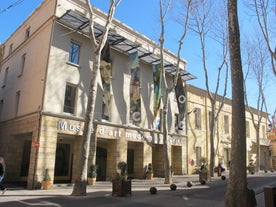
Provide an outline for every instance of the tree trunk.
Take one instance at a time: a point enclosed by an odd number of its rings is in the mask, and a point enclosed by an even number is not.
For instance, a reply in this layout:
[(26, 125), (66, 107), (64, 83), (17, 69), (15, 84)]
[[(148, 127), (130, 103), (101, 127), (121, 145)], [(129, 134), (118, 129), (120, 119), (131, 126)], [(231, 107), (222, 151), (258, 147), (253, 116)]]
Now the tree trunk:
[(241, 60), (240, 45), (240, 40), (239, 25), (237, 11), (237, 0), (228, 0), (228, 18), (229, 40), (230, 58), (232, 85), (232, 131), (231, 154), (231, 163), (230, 168), (229, 181), (227, 187), (225, 203), (226, 207), (243, 207), (247, 206), (246, 197), (247, 199), (247, 190), (246, 167), (246, 141), (245, 112), (244, 95), (243, 76)]
[[(71, 195), (76, 196), (86, 196), (87, 169), (89, 152), (91, 151), (92, 164), (95, 164), (96, 158), (96, 153), (97, 141), (95, 136), (93, 132), (93, 127), (94, 113), (97, 85), (100, 67), (101, 53), (102, 49), (103, 49), (108, 37), (108, 33), (111, 25), (115, 10), (115, 9), (119, 4), (121, 0), (117, 0), (116, 2), (113, 0), (110, 1), (110, 5), (102, 35), (101, 35), (97, 42), (94, 32), (94, 15), (92, 7), (89, 0), (86, 0), (85, 2), (88, 9), (90, 19), (89, 26), (89, 31), (91, 35), (89, 37), (94, 54), (92, 54), (92, 58), (93, 62), (92, 71), (89, 89), (88, 96), (86, 111), (84, 125), (83, 137), (80, 155), (79, 166), (77, 172), (77, 176), (73, 190)], [(90, 150), (90, 143), (92, 139), (92, 149)]]
[(209, 172), (211, 177), (213, 177), (214, 176), (215, 154), (214, 140), (215, 134), (215, 103), (212, 103), (211, 119), (210, 128), (210, 155)]
[[(75, 183), (72, 194), (70, 195), (77, 196), (86, 196), (86, 192), (87, 172), (88, 158), (91, 140), (92, 140), (94, 148), (97, 148), (96, 147), (96, 141), (95, 136), (93, 132), (93, 120), (94, 114), (95, 100), (97, 83), (97, 79), (99, 72), (100, 55), (95, 54), (94, 58), (95, 56), (93, 67), (92, 76), (91, 78), (89, 91), (86, 111), (85, 120), (84, 130), (83, 132), (82, 151), (79, 162), (79, 169), (77, 173), (77, 177)], [(94, 149), (92, 151), (92, 161), (95, 162), (96, 154), (96, 150)]]
[(259, 172), (260, 168), (260, 124), (258, 124), (256, 130), (256, 140), (257, 138), (256, 143), (256, 162), (255, 171), (258, 172)]
[(169, 148), (170, 146), (168, 142), (168, 126), (167, 122), (168, 118), (167, 112), (168, 94), (169, 96), (168, 91), (165, 91), (164, 97), (165, 96), (164, 100), (163, 115), (163, 136), (163, 140), (164, 158), (164, 165), (165, 179), (164, 184), (170, 184), (172, 183), (171, 166), (170, 156), (169, 154), (170, 150)]

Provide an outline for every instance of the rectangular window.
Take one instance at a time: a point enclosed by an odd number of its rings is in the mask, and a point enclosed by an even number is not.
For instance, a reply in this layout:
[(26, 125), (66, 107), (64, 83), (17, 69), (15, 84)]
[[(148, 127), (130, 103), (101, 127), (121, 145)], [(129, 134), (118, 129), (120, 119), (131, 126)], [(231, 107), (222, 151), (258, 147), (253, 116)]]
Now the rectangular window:
[(1, 121), (3, 110), (4, 104), (4, 100), (2, 99), (0, 102), (0, 119)]
[(23, 54), (21, 58), (21, 66), (19, 74), (19, 76), (22, 76), (24, 71), (26, 59), (26, 54)]
[(262, 125), (262, 137), (260, 138), (266, 138), (266, 132), (265, 127), (266, 126)]
[(68, 84), (66, 86), (64, 102), (64, 107), (63, 111), (67, 113), (74, 114), (75, 106), (76, 89), (76, 86), (75, 86)]
[(224, 132), (225, 134), (229, 134), (229, 116), (225, 115), (224, 118)]
[(250, 130), (249, 125), (249, 121), (246, 121), (246, 137), (249, 138), (250, 136)]
[(15, 104), (16, 102), (15, 109), (15, 116), (19, 115), (18, 114), (20, 99), (20, 91), (17, 91), (16, 94), (16, 100)]
[(196, 147), (195, 151), (196, 155), (196, 166), (201, 166), (200, 158), (202, 157), (201, 147)]
[(195, 108), (194, 112), (195, 116), (195, 128), (197, 129), (201, 129), (201, 109), (199, 108)]
[(9, 54), (11, 54), (13, 50), (13, 44), (10, 44), (9, 49)]
[(5, 70), (4, 80), (3, 81), (2, 88), (6, 86), (7, 82), (8, 76), (9, 67), (8, 66)]
[(5, 45), (2, 45), (2, 55), (1, 53), (2, 57), (3, 59), (5, 55)]
[(30, 36), (30, 27), (28, 27), (25, 32), (25, 40), (27, 40)]
[(80, 47), (80, 45), (75, 42), (71, 42), (70, 44), (69, 57), (68, 61), (75, 64), (79, 64)]
[(208, 116), (209, 114), (209, 129), (211, 132), (211, 128), (212, 116), (212, 111), (209, 111)]

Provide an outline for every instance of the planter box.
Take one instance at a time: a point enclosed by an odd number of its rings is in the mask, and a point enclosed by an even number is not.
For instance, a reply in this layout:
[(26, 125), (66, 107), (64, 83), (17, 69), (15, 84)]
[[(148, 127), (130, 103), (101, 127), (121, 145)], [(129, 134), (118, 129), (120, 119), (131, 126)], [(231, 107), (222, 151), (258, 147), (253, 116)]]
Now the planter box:
[(112, 183), (112, 196), (123, 196), (130, 195), (132, 194), (131, 187), (131, 180), (113, 180)]
[(199, 172), (199, 182), (202, 180), (206, 180), (204, 181), (210, 180), (210, 176), (209, 172)]
[(51, 188), (52, 184), (52, 181), (42, 181), (42, 188), (43, 190), (47, 190)]
[(96, 178), (87, 178), (87, 181), (88, 185), (94, 185), (96, 182)]
[(153, 173), (147, 173), (146, 176), (147, 181), (148, 180), (152, 180), (153, 178)]

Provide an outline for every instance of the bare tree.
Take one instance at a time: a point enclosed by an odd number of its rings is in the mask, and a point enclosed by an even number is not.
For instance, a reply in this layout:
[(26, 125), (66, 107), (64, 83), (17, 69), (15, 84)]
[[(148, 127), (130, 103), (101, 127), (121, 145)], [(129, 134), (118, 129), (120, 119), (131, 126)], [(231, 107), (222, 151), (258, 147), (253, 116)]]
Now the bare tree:
[[(228, 82), (228, 46), (227, 25), (226, 11), (222, 9), (223, 7), (217, 9), (219, 16), (211, 16), (213, 5), (220, 6), (211, 1), (207, 1), (198, 0), (194, 2), (192, 9), (193, 23), (191, 26), (192, 30), (198, 35), (200, 41), (201, 49), (202, 57), (201, 55), (205, 79), (205, 84), (207, 92), (211, 105), (209, 128), (210, 131), (209, 136), (210, 149), (209, 162), (209, 167), (210, 175), (213, 176), (213, 171), (215, 163), (215, 148), (214, 144), (216, 125), (220, 113), (222, 109), (224, 104), (224, 100), (226, 95)], [(207, 65), (207, 42), (206, 40), (209, 35), (211, 35), (212, 39), (220, 45), (222, 54), (221, 61), (218, 67), (217, 77), (214, 92), (211, 92), (209, 77), (209, 73), (215, 71), (210, 71)], [(225, 76), (223, 89), (223, 93), (219, 101), (218, 93), (220, 88), (222, 72), (224, 70)], [(211, 33), (211, 27), (216, 29)], [(217, 27), (213, 23), (215, 18)]]
[(231, 161), (229, 177), (229, 181), (227, 187), (225, 202), (225, 207), (242, 207), (247, 206), (247, 189), (246, 166), (246, 138), (245, 115), (244, 92), (243, 75), (241, 59), (240, 42), (240, 36), (238, 15), (237, 6), (237, 0), (228, 0), (228, 21), (229, 43), (230, 64), (231, 68), (232, 88), (232, 129), (231, 152)]
[(164, 52), (165, 30), (165, 18), (171, 5), (171, 0), (165, 1), (165, 3), (161, 0), (159, 0), (160, 19), (161, 31), (159, 40), (160, 44), (160, 62), (162, 73), (162, 81), (164, 90), (163, 94), (163, 103), (162, 118), (163, 122), (162, 125), (163, 135), (164, 161), (164, 165), (165, 179), (164, 183), (167, 184), (172, 183), (171, 167), (171, 163), (169, 154), (168, 133), (168, 113), (167, 115), (168, 107), (168, 99), (169, 93), (171, 93), (175, 87), (179, 76), (179, 72), (180, 68), (179, 67), (181, 58), (180, 56), (184, 39), (186, 38), (190, 10), (191, 0), (188, 0), (186, 6), (186, 13), (184, 19), (182, 20), (183, 26), (183, 32), (180, 38), (178, 48), (177, 57), (176, 74), (171, 85), (168, 84), (165, 72), (164, 63)]
[(94, 34), (94, 14), (93, 9), (90, 3), (90, 0), (86, 0), (86, 5), (88, 10), (90, 22), (89, 23), (89, 30), (90, 34), (89, 38), (92, 48), (94, 52), (91, 56), (93, 64), (92, 69), (90, 85), (86, 110), (84, 127), (82, 145), (79, 162), (79, 166), (75, 183), (73, 190), (72, 195), (77, 196), (85, 196), (86, 194), (87, 170), (90, 142), (92, 142), (93, 149), (92, 150), (92, 161), (95, 165), (96, 157), (96, 149), (97, 141), (95, 137), (92, 132), (93, 131), (93, 127), (94, 113), (96, 92), (100, 66), (101, 54), (102, 49), (103, 49), (108, 37), (108, 33), (112, 22), (116, 7), (118, 6), (121, 0), (110, 0), (110, 4), (104, 28), (101, 36), (97, 40)]
[(276, 45), (273, 46), (273, 35), (274, 37), (274, 43), (275, 45), (275, 41), (276, 29), (274, 25), (275, 23), (276, 11), (275, 4), (275, 0), (254, 0), (254, 7), (257, 17), (258, 23), (264, 38), (266, 44), (270, 55), (271, 64), (275, 77), (276, 75)]
[(262, 40), (259, 35), (256, 35), (254, 39), (256, 40), (246, 43), (247, 71), (245, 77), (245, 83), (249, 75), (252, 75), (257, 82), (257, 90), (256, 108), (257, 114), (253, 112), (251, 107), (249, 107), (246, 89), (246, 83), (245, 86), (245, 101), (247, 106), (247, 110), (250, 112), (251, 118), (256, 134), (256, 141), (257, 139), (256, 146), (257, 147), (256, 154), (256, 171), (258, 172), (260, 169), (260, 128), (262, 119), (264, 116), (263, 109), (267, 110), (264, 92), (265, 91), (266, 75), (266, 70), (269, 57), (267, 53)]

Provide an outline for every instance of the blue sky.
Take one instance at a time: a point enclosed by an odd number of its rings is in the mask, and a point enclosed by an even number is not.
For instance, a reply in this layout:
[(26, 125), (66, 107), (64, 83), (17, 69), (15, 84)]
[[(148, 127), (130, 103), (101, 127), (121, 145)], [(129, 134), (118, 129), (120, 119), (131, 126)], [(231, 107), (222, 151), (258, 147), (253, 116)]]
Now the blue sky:
[[(160, 34), (158, 0), (140, 0), (133, 3), (128, 0), (123, 0), (115, 12), (115, 18), (136, 30), (156, 42), (158, 42)], [(0, 35), (0, 42), (5, 42), (5, 41), (41, 3), (44, 0), (2, 0), (0, 6), (0, 26), (1, 30)], [(188, 63), (187, 70), (198, 78), (193, 80), (187, 82), (205, 90), (205, 81), (202, 66), (202, 62), (200, 57), (201, 53), (200, 46), (196, 37), (195, 34), (189, 33), (184, 42), (181, 55)], [(181, 29), (171, 16), (166, 25), (165, 48), (175, 53), (177, 52), (179, 37), (180, 39)], [(208, 63), (210, 70), (209, 74), (210, 78), (210, 87), (213, 88), (216, 82), (216, 68), (218, 68), (217, 49), (216, 51), (212, 41), (207, 45), (208, 53)], [(276, 84), (276, 79), (271, 72), (267, 81), (265, 91), (268, 108), (268, 112), (272, 114), (276, 108), (276, 98), (275, 94)], [(242, 4), (240, 15), (240, 23), (242, 38), (249, 37), (246, 35), (251, 35), (255, 25), (253, 17), (246, 14)], [(251, 88), (248, 92), (249, 98), (249, 103), (252, 107), (256, 107), (256, 80), (249, 80), (247, 88)], [(104, 11), (107, 11), (109, 0), (91, 0), (92, 4)], [(231, 99), (231, 87), (229, 84), (228, 89), (227, 97)], [(250, 34), (244, 34), (244, 31), (251, 31)]]

